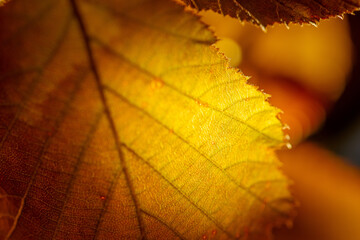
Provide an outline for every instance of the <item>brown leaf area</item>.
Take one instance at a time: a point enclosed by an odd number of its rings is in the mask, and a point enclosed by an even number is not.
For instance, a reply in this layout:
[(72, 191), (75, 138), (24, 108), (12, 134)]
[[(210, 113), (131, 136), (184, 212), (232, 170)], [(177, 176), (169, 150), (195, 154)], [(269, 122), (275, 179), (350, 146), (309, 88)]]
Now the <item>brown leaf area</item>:
[(280, 112), (266, 101), (267, 96), (246, 83), (246, 78), (234, 69), (229, 69), (227, 63), (211, 45), (216, 39), (192, 14), (185, 14), (183, 8), (167, 0), (109, 1), (10, 1), (0, 11), (0, 239), (7, 239), (267, 239), (273, 226), (289, 221), (293, 206), (292, 199), (287, 189), (288, 181), (278, 169), (279, 163), (273, 152), (283, 144), (282, 125), (276, 116)]
[(248, 21), (263, 27), (277, 23), (314, 23), (322, 19), (323, 19), (349, 13), (359, 10), (360, 6), (360, 0), (287, 0), (254, 0), (250, 1), (246, 0), (182, 0), (188, 5), (198, 10), (208, 10), (210, 9), (216, 12), (236, 18), (242, 21)]

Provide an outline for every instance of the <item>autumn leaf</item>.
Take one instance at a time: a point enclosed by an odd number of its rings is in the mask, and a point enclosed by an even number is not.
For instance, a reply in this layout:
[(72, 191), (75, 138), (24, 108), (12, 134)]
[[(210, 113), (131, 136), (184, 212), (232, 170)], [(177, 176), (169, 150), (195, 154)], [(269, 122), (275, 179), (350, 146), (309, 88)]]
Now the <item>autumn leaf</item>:
[(283, 145), (282, 125), (276, 116), (280, 113), (266, 101), (267, 96), (246, 83), (246, 78), (235, 69), (228, 67), (227, 60), (211, 45), (216, 41), (210, 31), (191, 14), (184, 12), (183, 8), (168, 0), (106, 1), (11, 1), (0, 9), (0, 80), (0, 239), (136, 239), (140, 238), (159, 239), (237, 238), (248, 239), (267, 239), (272, 226), (289, 221), (293, 205), (287, 187), (288, 181), (278, 169), (279, 163), (273, 151)]
[(321, 19), (337, 16), (341, 18), (344, 13), (351, 13), (360, 9), (360, 0), (300, 0), (254, 0), (250, 1), (246, 0), (181, 0), (186, 4), (198, 10), (206, 10), (210, 9), (216, 12), (236, 18), (242, 21), (248, 21), (258, 25), (265, 29), (266, 26), (276, 23), (288, 23), (292, 22), (299, 23), (310, 23), (314, 24)]

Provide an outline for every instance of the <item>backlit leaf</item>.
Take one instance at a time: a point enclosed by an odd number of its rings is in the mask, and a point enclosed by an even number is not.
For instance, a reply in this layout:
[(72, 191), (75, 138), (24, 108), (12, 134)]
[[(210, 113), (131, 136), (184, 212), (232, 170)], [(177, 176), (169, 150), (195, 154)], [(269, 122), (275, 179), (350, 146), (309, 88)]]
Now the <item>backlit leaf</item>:
[(273, 151), (283, 144), (282, 125), (276, 116), (279, 111), (268, 104), (267, 96), (246, 83), (246, 78), (235, 69), (229, 68), (225, 59), (211, 46), (215, 41), (214, 37), (195, 16), (184, 12), (183, 8), (167, 0), (105, 1), (53, 1), (36, 0), (30, 1), (10, 1), (0, 11), (0, 238), (13, 239), (175, 239), (222, 238), (263, 239), (268, 236), (272, 226), (287, 221), (292, 211), (291, 197), (287, 189), (288, 182), (278, 169), (279, 163)]
[(351, 13), (360, 9), (360, 0), (279, 0), (199, 0), (180, 0), (198, 10), (206, 10), (210, 9), (216, 12), (236, 18), (254, 23), (263, 27), (273, 24), (277, 22), (282, 23), (288, 23), (292, 22), (299, 23), (312, 23), (314, 24), (321, 19), (337, 16), (342, 18), (341, 14)]

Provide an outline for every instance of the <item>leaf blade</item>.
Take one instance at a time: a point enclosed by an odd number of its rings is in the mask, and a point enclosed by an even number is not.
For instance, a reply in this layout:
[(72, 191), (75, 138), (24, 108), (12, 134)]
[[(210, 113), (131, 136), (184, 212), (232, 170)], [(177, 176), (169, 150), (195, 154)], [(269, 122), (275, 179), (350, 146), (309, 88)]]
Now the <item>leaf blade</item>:
[(237, 0), (221, 0), (217, 1), (207, 0), (183, 0), (184, 3), (189, 6), (198, 10), (208, 10), (210, 9), (216, 12), (236, 18), (237, 18), (241, 21), (247, 21), (263, 27), (277, 23), (311, 23), (313, 24), (321, 19), (326, 19), (330, 17), (341, 16), (341, 15), (351, 13), (360, 9), (360, 2), (357, 0), (345, 1), (341, 0), (327, 1), (321, 1), (307, 0), (303, 1), (289, 0), (279, 0), (267, 1), (259, 0), (255, 1)]
[[(1, 82), (5, 103), (18, 103), (24, 107), (18, 114), (20, 120), (15, 120), (13, 111), (5, 120), (9, 134), (3, 136), (1, 170), (8, 172), (2, 175), (1, 186), (7, 194), (15, 195), (23, 200), (23, 208), (19, 208), (17, 221), (8, 235), (15, 239), (27, 236), (59, 239), (66, 238), (173, 238), (196, 238), (215, 233), (216, 238), (232, 238), (249, 234), (254, 239), (265, 236), (263, 228), (287, 218), (292, 206), (281, 199), (290, 197), (287, 188), (287, 181), (277, 169), (278, 163), (272, 151), (282, 143), (281, 125), (276, 116), (279, 112), (265, 101), (266, 96), (246, 84), (246, 78), (233, 69), (228, 69), (226, 60), (218, 56), (215, 49), (209, 46), (215, 41), (210, 32), (191, 15), (183, 15), (182, 9), (164, 1), (143, 1), (105, 6), (95, 2), (79, 1), (78, 17), (84, 22), (83, 31), (75, 16), (67, 17), (72, 11), (71, 4), (58, 1), (53, 8), (54, 14), (63, 9), (56, 22), (64, 22), (64, 39), (59, 31), (52, 41), (44, 41), (43, 37), (31, 39), (43, 45), (27, 57), (15, 52), (15, 57), (7, 50), (21, 45), (25, 50), (27, 37), (37, 31), (47, 29), (49, 22), (42, 20), (32, 30), (21, 32), (22, 36), (2, 50), (11, 62), (0, 66), (1, 73), (9, 73), (9, 68), (21, 73), (18, 79), (12, 75)], [(30, 91), (27, 103), (20, 97), (23, 91), (15, 92), (15, 80)], [(35, 73), (38, 77), (23, 75), (21, 67), (34, 68), (44, 62)], [(270, 185), (267, 189), (263, 185), (277, 178), (285, 179), (280, 185)], [(47, 50), (60, 42), (56, 55)], [(44, 9), (39, 1), (38, 9)], [(150, 8), (153, 14), (145, 14)], [(182, 50), (173, 53), (171, 49)], [(12, 131), (10, 122), (14, 122)]]

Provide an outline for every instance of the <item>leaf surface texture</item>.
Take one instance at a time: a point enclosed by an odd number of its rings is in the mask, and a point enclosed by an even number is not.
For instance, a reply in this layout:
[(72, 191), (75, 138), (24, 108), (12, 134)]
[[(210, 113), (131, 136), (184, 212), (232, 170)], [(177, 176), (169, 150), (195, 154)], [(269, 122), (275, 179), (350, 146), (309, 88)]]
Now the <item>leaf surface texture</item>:
[(206, 10), (210, 9), (216, 12), (236, 18), (242, 21), (248, 21), (263, 27), (277, 23), (288, 23), (292, 22), (297, 23), (314, 23), (322, 19), (340, 15), (347, 13), (351, 13), (360, 9), (360, 0), (250, 0), (181, 0), (188, 5), (198, 10)]

